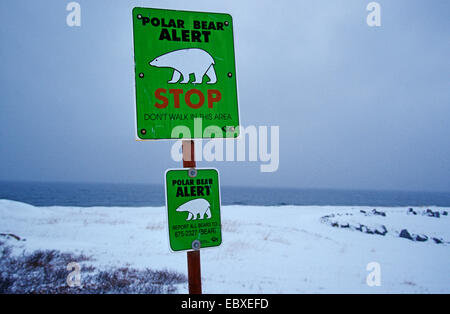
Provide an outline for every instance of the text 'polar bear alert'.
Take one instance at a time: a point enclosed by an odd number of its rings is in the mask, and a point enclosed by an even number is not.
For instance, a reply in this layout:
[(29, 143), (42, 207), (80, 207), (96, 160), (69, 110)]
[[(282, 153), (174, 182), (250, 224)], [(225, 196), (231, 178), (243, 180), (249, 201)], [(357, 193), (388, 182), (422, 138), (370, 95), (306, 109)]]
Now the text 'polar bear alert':
[(180, 83), (185, 84), (189, 83), (190, 78), (190, 74), (194, 74), (196, 80), (191, 83), (194, 84), (202, 84), (204, 75), (206, 75), (209, 79), (208, 84), (214, 84), (217, 82), (217, 78), (214, 67), (215, 62), (212, 56), (204, 50), (197, 48), (190, 48), (186, 49), (182, 49), (169, 52), (158, 57), (151, 61), (149, 64), (154, 67), (171, 68), (174, 70), (172, 78), (168, 83), (173, 84), (178, 82), (182, 75), (183, 79)]

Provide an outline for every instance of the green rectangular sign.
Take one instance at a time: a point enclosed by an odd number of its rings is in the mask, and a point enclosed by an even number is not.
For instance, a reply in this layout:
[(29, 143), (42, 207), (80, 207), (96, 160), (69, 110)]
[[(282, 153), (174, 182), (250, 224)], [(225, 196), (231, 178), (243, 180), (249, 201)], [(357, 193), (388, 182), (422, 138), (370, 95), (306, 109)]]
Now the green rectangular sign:
[[(182, 11), (147, 8), (133, 8), (133, 15), (137, 129), (138, 139), (211, 138), (237, 137), (239, 133), (239, 119), (232, 18), (229, 14)], [(180, 132), (172, 132), (177, 125), (183, 127)]]
[(222, 241), (221, 231), (220, 204), (219, 179), (218, 171), (215, 169), (172, 169), (166, 171), (166, 202), (168, 217), (168, 224), (170, 248), (174, 251), (178, 251), (196, 249), (207, 247), (219, 246)]

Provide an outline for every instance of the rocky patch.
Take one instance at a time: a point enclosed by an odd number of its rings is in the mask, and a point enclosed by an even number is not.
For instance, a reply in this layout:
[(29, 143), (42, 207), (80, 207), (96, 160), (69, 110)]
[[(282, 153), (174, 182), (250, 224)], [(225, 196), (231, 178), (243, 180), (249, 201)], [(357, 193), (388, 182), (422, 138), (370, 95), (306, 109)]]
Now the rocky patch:
[[(321, 222), (335, 228), (346, 229), (352, 231), (357, 231), (362, 233), (383, 236), (390, 235), (388, 236), (398, 237), (415, 242), (427, 242), (437, 244), (450, 244), (440, 237), (438, 237), (422, 233), (415, 233), (405, 228), (386, 227), (390, 224), (389, 218), (386, 212), (381, 210), (373, 209), (371, 210), (359, 210), (359, 212), (351, 213), (352, 212), (331, 214), (321, 217)], [(429, 217), (441, 219), (448, 215), (448, 211), (427, 209), (421, 211), (410, 208), (406, 211), (406, 215), (409, 215)], [(374, 223), (367, 223), (367, 217), (375, 217), (376, 215), (380, 217), (376, 219), (374, 218)], [(356, 222), (358, 217), (365, 217), (360, 219), (361, 220), (365, 221), (365, 223)], [(353, 217), (350, 219), (345, 219), (345, 217)], [(400, 224), (402, 221), (400, 218)]]

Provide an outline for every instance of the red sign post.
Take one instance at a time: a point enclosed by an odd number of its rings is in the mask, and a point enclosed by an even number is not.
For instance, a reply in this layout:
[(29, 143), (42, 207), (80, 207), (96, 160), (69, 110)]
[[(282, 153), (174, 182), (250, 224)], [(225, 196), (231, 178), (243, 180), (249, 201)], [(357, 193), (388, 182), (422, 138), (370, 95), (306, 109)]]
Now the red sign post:
[[(200, 248), (195, 250), (187, 252), (188, 276), (189, 294), (202, 294), (201, 276), (200, 253)], [(195, 148), (193, 140), (183, 140), (182, 144), (183, 164), (183, 168), (196, 168), (195, 155)]]

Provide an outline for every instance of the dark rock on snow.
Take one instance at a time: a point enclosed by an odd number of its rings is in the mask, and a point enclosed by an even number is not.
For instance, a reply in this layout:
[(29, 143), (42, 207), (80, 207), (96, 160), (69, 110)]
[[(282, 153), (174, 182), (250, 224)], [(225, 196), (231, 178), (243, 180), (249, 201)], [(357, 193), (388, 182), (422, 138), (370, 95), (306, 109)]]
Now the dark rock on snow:
[(427, 209), (426, 211), (426, 215), (430, 217), (433, 217), (440, 218), (440, 214), (439, 211), (437, 211), (435, 212), (430, 209)]
[(411, 214), (416, 215), (418, 214), (412, 209), (414, 208), (409, 208), (407, 214)]
[(381, 211), (377, 211), (376, 209), (373, 209), (372, 212), (374, 215), (379, 215), (385, 217), (386, 215), (386, 213)]
[(415, 241), (424, 242), (428, 240), (428, 237), (425, 235), (419, 236), (421, 235), (416, 235), (415, 240)]
[(383, 231), (382, 229), (381, 231), (377, 229), (375, 230), (375, 234), (376, 234), (384, 236), (388, 233), (387, 229), (383, 224), (382, 227)]
[(399, 237), (404, 238), (411, 240), (413, 240), (412, 236), (411, 235), (408, 231), (407, 229), (403, 229), (403, 231), (402, 229), (399, 235)]
[[(17, 240), (17, 241), (21, 241), (21, 238), (18, 236), (14, 234), (10, 233), (0, 233), (0, 236), (3, 236), (7, 238), (13, 238)], [(22, 240), (25, 241), (25, 239)]]

